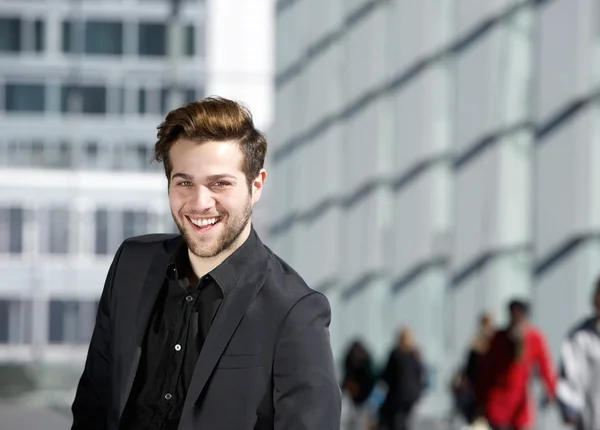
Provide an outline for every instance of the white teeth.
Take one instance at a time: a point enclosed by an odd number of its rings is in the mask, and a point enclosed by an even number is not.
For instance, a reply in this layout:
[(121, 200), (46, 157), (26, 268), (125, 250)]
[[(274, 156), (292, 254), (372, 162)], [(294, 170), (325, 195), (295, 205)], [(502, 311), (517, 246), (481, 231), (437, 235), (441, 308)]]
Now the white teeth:
[(201, 227), (214, 224), (220, 219), (218, 218), (213, 218), (197, 219), (189, 218), (192, 223), (200, 227)]

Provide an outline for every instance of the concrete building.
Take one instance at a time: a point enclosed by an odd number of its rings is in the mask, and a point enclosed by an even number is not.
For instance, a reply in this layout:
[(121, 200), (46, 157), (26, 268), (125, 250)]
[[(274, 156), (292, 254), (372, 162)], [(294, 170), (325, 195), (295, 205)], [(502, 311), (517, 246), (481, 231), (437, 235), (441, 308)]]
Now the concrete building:
[[(338, 358), (351, 338), (364, 337), (380, 360), (384, 360), (398, 328), (406, 324), (414, 327), (431, 371), (431, 389), (419, 411), (428, 416), (448, 410), (448, 377), (462, 361), (481, 310), (492, 310), (503, 324), (507, 299), (514, 296), (531, 297), (535, 321), (546, 331), (554, 354), (568, 326), (588, 311), (592, 279), (600, 273), (598, 253), (600, 214), (600, 151), (596, 95), (598, 80), (598, 45), (597, 2), (586, 0), (488, 0), (352, 0), (278, 0), (276, 8), (276, 114), (271, 139), (272, 220), (269, 239), (275, 249), (307, 278), (308, 283), (327, 294), (333, 307), (332, 340)], [(554, 429), (553, 414), (540, 428)]]
[[(33, 389), (39, 394), (47, 391), (73, 389), (82, 367), (94, 321), (98, 298), (113, 254), (124, 237), (152, 232), (175, 231), (165, 196), (166, 183), (160, 165), (150, 163), (156, 128), (167, 109), (204, 96), (204, 5), (200, 2), (183, 2), (177, 14), (167, 2), (135, 1), (35, 1), (31, 2), (7, 1), (0, 3), (0, 120), (3, 132), (0, 141), (0, 269), (5, 274), (0, 282), (0, 361), (5, 369), (2, 395), (15, 396)], [(71, 402), (69, 396), (57, 395), (55, 401)]]
[(168, 109), (204, 95), (204, 82), (201, 78), (204, 67), (204, 5), (200, 2), (183, 2), (177, 14), (167, 2), (135, 1), (40, 1), (29, 2), (7, 1), (0, 4), (0, 65), (2, 109), (0, 115), (3, 131), (0, 141), (0, 239), (0, 266), (5, 275), (0, 286), (0, 360), (10, 362), (81, 362), (86, 352), (100, 290), (114, 252), (124, 238), (152, 231), (175, 231), (164, 195), (166, 183), (159, 164), (150, 164), (156, 127)]
[[(230, 20), (232, 3), (195, 0), (165, 1), (141, 0), (40, 0), (26, 1), (7, 0), (0, 2), (0, 195), (0, 269), (4, 275), (0, 281), (0, 366), (3, 370), (0, 397), (16, 395), (27, 390), (73, 389), (81, 371), (94, 321), (97, 303), (113, 253), (125, 238), (150, 232), (176, 232), (166, 197), (166, 180), (160, 164), (150, 162), (158, 125), (168, 110), (210, 94), (226, 95), (248, 102), (261, 129), (268, 128), (271, 112), (272, 64), (271, 39), (273, 8), (270, 1), (262, 1), (246, 14), (261, 30), (252, 32), (250, 25), (234, 27)], [(247, 62), (230, 54), (234, 45), (238, 56), (246, 47), (261, 46)], [(68, 404), (73, 398), (59, 394), (55, 400)]]

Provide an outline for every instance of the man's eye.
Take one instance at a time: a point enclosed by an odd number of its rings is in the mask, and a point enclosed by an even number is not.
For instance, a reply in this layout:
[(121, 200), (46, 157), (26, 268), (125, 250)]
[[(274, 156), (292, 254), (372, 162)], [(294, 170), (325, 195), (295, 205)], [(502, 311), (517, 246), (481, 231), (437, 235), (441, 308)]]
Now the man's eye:
[(178, 185), (183, 186), (185, 187), (190, 186), (192, 185), (191, 181), (182, 181), (178, 183)]
[(217, 183), (216, 181), (214, 185), (218, 187), (225, 187), (230, 185), (230, 183), (221, 181), (218, 181)]

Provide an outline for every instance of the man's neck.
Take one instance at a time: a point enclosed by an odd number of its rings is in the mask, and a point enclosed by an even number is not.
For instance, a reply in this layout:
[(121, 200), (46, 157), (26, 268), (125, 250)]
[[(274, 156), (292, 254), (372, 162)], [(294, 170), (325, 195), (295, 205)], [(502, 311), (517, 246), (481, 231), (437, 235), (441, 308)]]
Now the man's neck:
[(231, 246), (214, 257), (206, 258), (199, 257), (195, 255), (188, 249), (189, 260), (192, 271), (195, 279), (190, 279), (190, 282), (193, 286), (198, 280), (217, 267), (239, 248), (249, 237), (251, 230), (251, 222), (249, 222), (242, 232)]
[(524, 332), (528, 329), (528, 325), (529, 326), (527, 321), (523, 321), (516, 324), (509, 324), (508, 329), (511, 332)]

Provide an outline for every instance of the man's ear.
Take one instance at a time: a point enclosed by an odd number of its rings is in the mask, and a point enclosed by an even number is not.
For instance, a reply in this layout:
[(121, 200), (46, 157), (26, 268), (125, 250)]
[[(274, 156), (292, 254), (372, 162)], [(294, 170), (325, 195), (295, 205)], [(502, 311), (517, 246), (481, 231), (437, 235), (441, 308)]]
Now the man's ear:
[(267, 171), (263, 168), (252, 182), (252, 202), (253, 204), (257, 203), (260, 199), (262, 194), (263, 187), (267, 176)]

